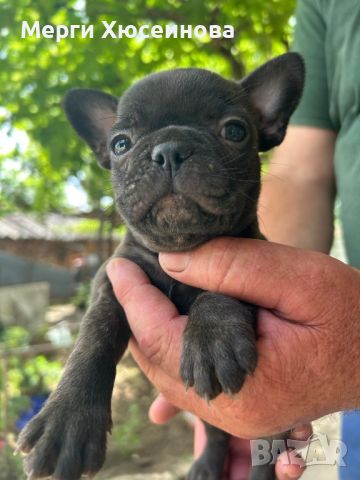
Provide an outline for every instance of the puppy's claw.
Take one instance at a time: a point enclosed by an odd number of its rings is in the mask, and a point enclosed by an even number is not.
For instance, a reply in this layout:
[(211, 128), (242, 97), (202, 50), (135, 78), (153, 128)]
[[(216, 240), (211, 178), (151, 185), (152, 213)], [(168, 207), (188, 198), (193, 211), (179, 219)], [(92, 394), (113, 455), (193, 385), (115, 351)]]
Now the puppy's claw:
[(234, 400), (236, 398), (236, 394), (234, 394), (231, 390), (228, 389), (223, 391), (231, 400)]
[(34, 472), (32, 469), (27, 475), (27, 480), (34, 480), (37, 478), (34, 476)]
[(15, 448), (15, 450), (13, 452), (13, 456), (17, 456), (21, 451), (21, 449), (19, 445), (18, 444)]
[(209, 408), (211, 405), (211, 399), (209, 395), (205, 394), (204, 397), (205, 400)]

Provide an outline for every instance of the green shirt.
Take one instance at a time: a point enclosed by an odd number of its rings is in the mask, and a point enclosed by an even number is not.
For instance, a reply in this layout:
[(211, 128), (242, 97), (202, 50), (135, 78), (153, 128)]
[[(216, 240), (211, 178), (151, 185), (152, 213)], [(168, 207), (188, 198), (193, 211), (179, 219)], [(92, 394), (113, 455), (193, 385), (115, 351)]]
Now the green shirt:
[(349, 261), (354, 266), (360, 269), (360, 0), (299, 0), (295, 33), (294, 49), (303, 55), (307, 71), (305, 88), (303, 97), (291, 120), (291, 124), (312, 126), (335, 130), (338, 133), (335, 152), (335, 169), (338, 195), (341, 202), (341, 219), (343, 224), (345, 244)]

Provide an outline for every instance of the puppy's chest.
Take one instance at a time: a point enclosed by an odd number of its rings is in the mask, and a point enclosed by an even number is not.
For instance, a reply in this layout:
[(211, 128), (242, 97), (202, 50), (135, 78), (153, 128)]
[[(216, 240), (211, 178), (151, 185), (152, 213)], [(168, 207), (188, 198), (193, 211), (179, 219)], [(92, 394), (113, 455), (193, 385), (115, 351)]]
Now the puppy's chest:
[(164, 293), (176, 306), (180, 314), (188, 314), (190, 307), (202, 290), (191, 286), (180, 283), (172, 278), (163, 271), (159, 263), (157, 255), (138, 247), (124, 245), (119, 251), (115, 253), (115, 256), (122, 256), (134, 262), (144, 271), (151, 281), (151, 283)]
[(202, 292), (202, 290), (186, 285), (177, 282), (173, 282), (168, 290), (167, 295), (170, 299), (176, 306), (180, 314), (184, 315), (189, 313), (190, 308), (193, 303), (198, 295)]
[(158, 263), (155, 265), (142, 265), (143, 270), (147, 273), (152, 283), (164, 293), (176, 306), (180, 314), (184, 315), (188, 314), (191, 306), (197, 297), (203, 290), (183, 284), (171, 278), (163, 271)]

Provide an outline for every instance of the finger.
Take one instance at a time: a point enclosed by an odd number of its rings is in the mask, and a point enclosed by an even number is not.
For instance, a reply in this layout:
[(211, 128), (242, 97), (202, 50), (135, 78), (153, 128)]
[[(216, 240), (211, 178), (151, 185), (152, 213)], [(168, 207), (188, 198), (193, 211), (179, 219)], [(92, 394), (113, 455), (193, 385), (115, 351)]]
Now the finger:
[[(297, 479), (301, 477), (304, 472), (306, 467), (304, 463), (299, 456), (296, 451), (289, 449), (287, 451), (282, 453), (279, 457), (278, 461), (276, 465), (276, 473), (278, 480)], [(295, 427), (290, 433), (289, 438), (296, 440), (305, 442), (309, 439), (312, 434), (312, 427), (310, 423), (309, 424), (305, 424)]]
[(290, 436), (291, 439), (303, 441), (307, 441), (311, 435), (312, 435), (313, 431), (311, 423), (307, 423), (296, 427), (291, 431)]
[(288, 450), (280, 455), (276, 463), (275, 467), (276, 477), (278, 480), (282, 480), (297, 479), (301, 477), (305, 470), (305, 465), (303, 462), (299, 466), (300, 460), (295, 452), (291, 450)]
[[(168, 372), (163, 368), (152, 362), (149, 359), (140, 348), (135, 339), (131, 338), (129, 342), (129, 348), (132, 356), (146, 376), (159, 392), (161, 392), (168, 401), (174, 405), (182, 409), (187, 409), (183, 406), (189, 402), (190, 396), (193, 401), (196, 398), (192, 391), (187, 391), (183, 383), (180, 379), (177, 366), (176, 374), (174, 376), (170, 376)], [(179, 404), (177, 399), (184, 400), (184, 404)]]
[(314, 272), (319, 272), (322, 268), (326, 269), (332, 261), (325, 255), (320, 253), (307, 251), (260, 240), (229, 238), (220, 238), (211, 241), (189, 252), (163, 253), (159, 254), (159, 261), (162, 267), (168, 274), (182, 282), (211, 291), (215, 291), (239, 298), (269, 309), (275, 309), (287, 316), (294, 312), (298, 312), (299, 306), (307, 305), (306, 300), (314, 300), (314, 283), (319, 280), (319, 276), (314, 276)]
[(195, 459), (199, 458), (203, 452), (205, 448), (207, 441), (205, 426), (202, 420), (201, 420), (197, 417), (195, 418), (194, 433), (194, 455)]
[(178, 414), (181, 410), (176, 407), (172, 404), (160, 393), (153, 402), (149, 410), (149, 417), (151, 421), (156, 424), (163, 424), (167, 422), (172, 418)]
[(250, 478), (251, 460), (251, 455), (250, 442), (236, 437), (231, 437), (230, 440), (229, 447), (228, 466), (226, 479), (235, 480), (244, 480)]
[(179, 315), (174, 305), (161, 291), (151, 284), (144, 272), (134, 263), (125, 259), (117, 258), (110, 261), (107, 266), (107, 272), (117, 298), (124, 309), (132, 332), (139, 346), (146, 356), (155, 364), (163, 364), (166, 372), (177, 376), (178, 370), (182, 333), (185, 327), (186, 317)]
[(246, 438), (252, 438), (268, 434), (268, 432), (263, 430), (261, 425), (261, 431), (259, 431), (259, 425), (253, 425), (253, 422), (249, 423), (249, 419), (254, 408), (254, 402), (252, 398), (246, 385), (243, 386), (244, 396), (239, 396), (236, 400), (237, 412), (234, 411), (234, 400), (223, 394), (219, 395), (216, 399), (212, 400), (210, 405), (203, 399), (196, 394), (193, 389), (186, 390), (185, 386), (178, 376), (171, 376), (164, 371), (164, 369), (150, 362), (139, 347), (134, 339), (130, 339), (129, 346), (132, 356), (148, 378), (158, 391), (162, 392), (166, 399), (171, 403), (180, 409), (188, 411), (200, 416), (204, 420), (213, 425), (232, 434)]

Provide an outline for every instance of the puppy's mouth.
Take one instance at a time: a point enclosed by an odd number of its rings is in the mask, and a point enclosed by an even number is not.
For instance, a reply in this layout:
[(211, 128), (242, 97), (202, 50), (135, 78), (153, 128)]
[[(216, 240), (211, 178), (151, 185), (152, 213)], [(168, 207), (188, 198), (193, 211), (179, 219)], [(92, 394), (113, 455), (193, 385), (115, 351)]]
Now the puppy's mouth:
[(152, 224), (161, 230), (176, 232), (180, 230), (183, 232), (188, 231), (192, 231), (194, 227), (199, 223), (200, 219), (205, 213), (196, 203), (186, 196), (180, 193), (168, 193), (159, 199), (152, 207), (148, 213), (147, 218)]
[(230, 234), (232, 228), (242, 214), (243, 209), (241, 205), (237, 204), (236, 213), (234, 211), (234, 201), (231, 195), (227, 195), (227, 201), (220, 207), (218, 191), (216, 197), (203, 196), (199, 190), (190, 194), (172, 190), (165, 192), (161, 197), (154, 201), (140, 221), (128, 225), (137, 239), (153, 251), (172, 251), (187, 250), (217, 235)]

